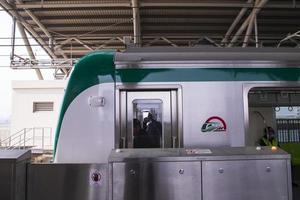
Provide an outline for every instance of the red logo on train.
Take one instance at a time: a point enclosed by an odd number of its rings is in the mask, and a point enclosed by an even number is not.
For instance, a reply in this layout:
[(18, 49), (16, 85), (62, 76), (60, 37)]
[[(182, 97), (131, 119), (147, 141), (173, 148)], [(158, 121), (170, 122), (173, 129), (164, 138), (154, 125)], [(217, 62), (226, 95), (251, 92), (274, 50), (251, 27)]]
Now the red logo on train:
[(208, 118), (201, 128), (202, 132), (223, 132), (227, 130), (227, 126), (224, 120), (220, 117), (216, 116), (211, 116), (213, 117)]

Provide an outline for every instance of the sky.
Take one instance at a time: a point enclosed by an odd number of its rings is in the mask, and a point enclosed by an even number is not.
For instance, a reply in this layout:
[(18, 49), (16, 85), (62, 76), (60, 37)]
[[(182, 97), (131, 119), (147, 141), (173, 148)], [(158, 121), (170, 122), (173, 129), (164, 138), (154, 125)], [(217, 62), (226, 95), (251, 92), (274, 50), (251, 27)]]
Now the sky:
[[(0, 30), (0, 123), (5, 123), (10, 120), (11, 110), (11, 80), (38, 80), (34, 70), (28, 69), (30, 70), (14, 70), (9, 67), (10, 63), (10, 56), (12, 49), (9, 45), (11, 44), (12, 30), (12, 20), (10, 16), (4, 11), (0, 11), (0, 17), (1, 21)], [(37, 58), (42, 59), (49, 59), (48, 55), (44, 51), (41, 47), (38, 46), (36, 42), (30, 39), (30, 43), (34, 45), (33, 50)], [(18, 46), (15, 50), (15, 54), (20, 55), (25, 58), (29, 58), (25, 46)], [(53, 79), (53, 70), (43, 70), (42, 72), (45, 79)], [(23, 41), (17, 29), (16, 36), (16, 45), (24, 45)]]

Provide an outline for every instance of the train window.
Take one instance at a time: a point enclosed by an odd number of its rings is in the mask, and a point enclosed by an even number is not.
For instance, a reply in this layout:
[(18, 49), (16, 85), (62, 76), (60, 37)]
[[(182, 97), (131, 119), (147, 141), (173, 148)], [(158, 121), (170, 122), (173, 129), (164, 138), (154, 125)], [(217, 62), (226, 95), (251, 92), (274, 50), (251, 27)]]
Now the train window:
[(275, 111), (276, 113), (276, 118), (277, 130), (278, 140), (280, 143), (299, 142), (300, 142), (300, 107), (292, 106), (288, 107), (284, 106), (282, 107), (276, 107)]
[(274, 130), (274, 134), (282, 148), (286, 143), (296, 143), (300, 144), (300, 90), (297, 88), (287, 88), (271, 87), (269, 88), (255, 88), (251, 89), (248, 95), (249, 105), (249, 130), (247, 138), (248, 140), (248, 145), (254, 145), (259, 144), (259, 140), (263, 137), (266, 131), (266, 127), (270, 127)]
[(257, 143), (261, 145), (273, 145), (273, 143), (277, 144), (284, 150), (291, 154), (293, 165), (300, 165), (300, 155), (298, 150), (300, 147), (300, 91), (299, 87), (258, 87), (250, 90), (248, 95), (249, 109), (249, 130), (246, 138), (247, 140), (247, 145), (257, 145)]
[(132, 119), (133, 125), (132, 132), (133, 138), (133, 148), (161, 148), (162, 144), (162, 134), (163, 136), (162, 129), (162, 105), (163, 101), (159, 99), (136, 99), (132, 101), (133, 107), (133, 121)]

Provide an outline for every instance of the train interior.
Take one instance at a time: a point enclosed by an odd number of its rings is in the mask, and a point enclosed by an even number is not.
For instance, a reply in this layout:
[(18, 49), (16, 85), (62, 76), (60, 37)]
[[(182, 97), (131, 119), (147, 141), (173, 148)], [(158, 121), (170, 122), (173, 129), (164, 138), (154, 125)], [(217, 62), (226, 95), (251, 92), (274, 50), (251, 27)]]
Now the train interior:
[(121, 148), (165, 148), (180, 147), (180, 141), (177, 120), (178, 120), (177, 97), (177, 90), (158, 90), (148, 91), (144, 90), (134, 91), (127, 90), (125, 91), (121, 91), (120, 100), (120, 124), (121, 128), (120, 133), (121, 134), (119, 146)]
[(300, 89), (296, 87), (257, 87), (251, 89), (248, 94), (248, 101), (249, 125), (246, 140), (248, 145), (252, 146), (255, 145), (265, 145), (262, 138), (273, 134), (279, 147), (291, 154), (292, 166), (293, 192), (295, 196), (299, 196), (300, 192), (300, 140)]

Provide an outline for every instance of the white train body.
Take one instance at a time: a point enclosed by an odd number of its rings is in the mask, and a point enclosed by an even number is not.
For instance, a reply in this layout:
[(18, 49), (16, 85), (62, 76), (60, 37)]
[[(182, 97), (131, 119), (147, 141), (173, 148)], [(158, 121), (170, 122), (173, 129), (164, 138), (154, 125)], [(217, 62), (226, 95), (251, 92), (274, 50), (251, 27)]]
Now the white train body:
[(156, 118), (162, 125), (162, 134), (160, 141), (160, 148), (189, 148), (229, 146), (233, 147), (252, 146), (256, 144), (261, 134), (252, 134), (249, 128), (249, 109), (248, 92), (254, 88), (296, 88), (300, 86), (300, 50), (294, 50), (284, 51), (280, 50), (210, 49), (151, 49), (133, 49), (122, 53), (112, 52), (95, 52), (86, 56), (77, 63), (71, 75), (64, 99), (56, 134), (55, 161), (59, 163), (106, 163), (111, 149), (126, 148), (134, 148), (134, 134), (133, 119), (140, 119), (148, 112), (154, 112)]

